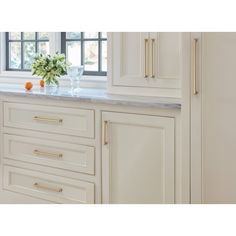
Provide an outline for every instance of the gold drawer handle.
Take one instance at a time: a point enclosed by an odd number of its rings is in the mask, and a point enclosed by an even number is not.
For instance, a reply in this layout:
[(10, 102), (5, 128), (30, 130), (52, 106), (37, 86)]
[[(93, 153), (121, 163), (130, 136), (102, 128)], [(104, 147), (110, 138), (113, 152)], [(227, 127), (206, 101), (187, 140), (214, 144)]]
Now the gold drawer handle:
[(148, 39), (144, 39), (144, 78), (147, 78), (148, 77), (147, 70), (147, 47)]
[(51, 191), (56, 192), (61, 192), (64, 190), (61, 188), (56, 188), (44, 185), (41, 184), (36, 182), (35, 184), (34, 182), (34, 187), (42, 189)]
[(151, 39), (150, 56), (151, 54), (150, 62), (151, 60), (151, 78), (155, 78), (154, 69), (154, 47), (155, 39)]
[(108, 144), (107, 136), (108, 128), (108, 121), (104, 121), (103, 130), (103, 144), (106, 145)]
[(55, 123), (62, 123), (63, 121), (63, 119), (57, 118), (52, 118), (40, 116), (34, 116), (33, 120), (34, 119), (36, 121), (46, 122)]
[(34, 154), (38, 156), (43, 156), (55, 158), (62, 158), (63, 156), (63, 154), (61, 153), (53, 153), (45, 152), (37, 150), (34, 150)]
[(195, 64), (197, 64), (197, 60), (196, 56), (197, 52), (197, 47), (198, 39), (193, 39), (192, 46), (192, 75), (193, 91), (193, 95), (197, 95), (198, 94), (197, 85), (197, 68), (196, 70), (197, 65)]

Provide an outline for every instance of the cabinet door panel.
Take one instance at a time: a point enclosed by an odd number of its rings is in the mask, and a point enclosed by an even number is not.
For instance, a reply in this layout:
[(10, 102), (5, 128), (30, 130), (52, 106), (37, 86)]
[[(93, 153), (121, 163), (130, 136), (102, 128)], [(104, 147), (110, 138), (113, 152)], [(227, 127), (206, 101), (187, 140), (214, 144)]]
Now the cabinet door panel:
[(202, 70), (198, 69), (197, 84), (197, 88), (199, 92), (197, 95), (192, 95), (191, 102), (191, 121), (192, 125), (191, 129), (192, 141), (191, 153), (192, 165), (192, 191), (192, 203), (219, 203), (223, 204), (230, 203), (236, 203), (236, 161), (235, 157), (236, 149), (236, 144), (235, 140), (236, 128), (235, 124), (236, 116), (235, 108), (236, 100), (236, 94), (235, 92), (236, 82), (235, 78), (236, 74), (236, 62), (235, 58), (236, 50), (236, 33), (203, 33), (202, 37), (198, 37), (199, 49), (202, 67)]
[(108, 121), (108, 127), (104, 134), (107, 138), (108, 144), (102, 146), (103, 170), (103, 202), (108, 203), (174, 203), (174, 118), (169, 118), (150, 116), (103, 112), (103, 121)]
[(161, 33), (151, 33), (151, 38), (155, 39), (156, 47), (154, 48), (155, 52), (155, 56), (156, 60), (154, 64), (155, 64), (155, 69), (157, 77), (157, 79), (180, 79), (180, 75), (181, 61), (180, 57), (181, 55), (181, 33), (175, 32), (163, 32)]
[[(144, 64), (146, 58), (147, 69), (148, 71), (148, 41), (145, 46), (145, 39), (148, 39), (149, 35), (148, 33), (132, 32), (134, 33), (113, 33), (113, 76), (114, 74), (113, 83), (115, 85), (135, 85), (133, 86), (139, 85), (141, 86), (145, 84), (144, 71)], [(144, 55), (144, 47), (146, 47), (146, 55)]]

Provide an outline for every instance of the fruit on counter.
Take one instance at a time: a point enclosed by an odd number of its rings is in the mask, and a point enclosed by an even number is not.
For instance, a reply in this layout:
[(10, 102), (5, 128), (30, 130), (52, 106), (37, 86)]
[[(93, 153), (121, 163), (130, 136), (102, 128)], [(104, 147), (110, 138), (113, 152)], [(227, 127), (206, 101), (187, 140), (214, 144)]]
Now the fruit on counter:
[(25, 85), (25, 89), (27, 90), (31, 90), (33, 86), (34, 85), (30, 82), (26, 82)]
[(43, 88), (44, 86), (44, 80), (42, 78), (40, 81), (40, 87)]

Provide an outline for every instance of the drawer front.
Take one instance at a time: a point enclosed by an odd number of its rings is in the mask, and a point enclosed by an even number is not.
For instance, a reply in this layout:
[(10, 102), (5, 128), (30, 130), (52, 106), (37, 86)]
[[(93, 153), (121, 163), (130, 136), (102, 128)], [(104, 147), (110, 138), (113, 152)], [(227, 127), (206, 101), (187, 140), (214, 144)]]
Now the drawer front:
[(94, 138), (94, 111), (92, 110), (79, 109), (55, 107), (51, 106), (47, 106), (24, 104), (12, 103), (4, 102), (4, 126), (18, 128), (35, 130), (48, 132), (61, 134), (72, 135), (90, 138)]
[(15, 167), (8, 166), (4, 166), (4, 181), (3, 185), (5, 190), (13, 191), (19, 193), (29, 195), (33, 197), (39, 198), (51, 201), (57, 203), (94, 203), (94, 185), (95, 184), (77, 180), (75, 180), (63, 177), (51, 175), (35, 171), (23, 169)]
[(7, 158), (22, 161), (64, 169), (94, 175), (94, 164), (95, 154), (94, 147), (60, 142), (29, 137), (24, 137), (16, 135), (12, 135), (4, 134), (4, 157)]

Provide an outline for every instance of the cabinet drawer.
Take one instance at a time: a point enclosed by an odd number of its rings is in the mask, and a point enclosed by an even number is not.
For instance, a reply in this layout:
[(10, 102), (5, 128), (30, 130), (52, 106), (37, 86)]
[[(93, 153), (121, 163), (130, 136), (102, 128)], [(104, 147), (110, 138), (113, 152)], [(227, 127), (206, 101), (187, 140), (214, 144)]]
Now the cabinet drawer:
[(43, 165), (60, 168), (73, 171), (90, 174), (94, 174), (94, 164), (95, 154), (94, 147), (60, 142), (29, 137), (24, 137), (16, 135), (12, 135), (4, 134), (4, 157), (6, 158), (38, 164)]
[(90, 138), (94, 138), (94, 111), (90, 110), (59, 107), (47, 106), (24, 104), (12, 103), (4, 102), (4, 126), (18, 128), (28, 129), (48, 132), (61, 134), (72, 135)]
[(82, 181), (66, 178), (29, 170), (8, 166), (4, 166), (4, 189), (20, 193), (47, 200), (58, 203), (94, 203), (94, 184)]

